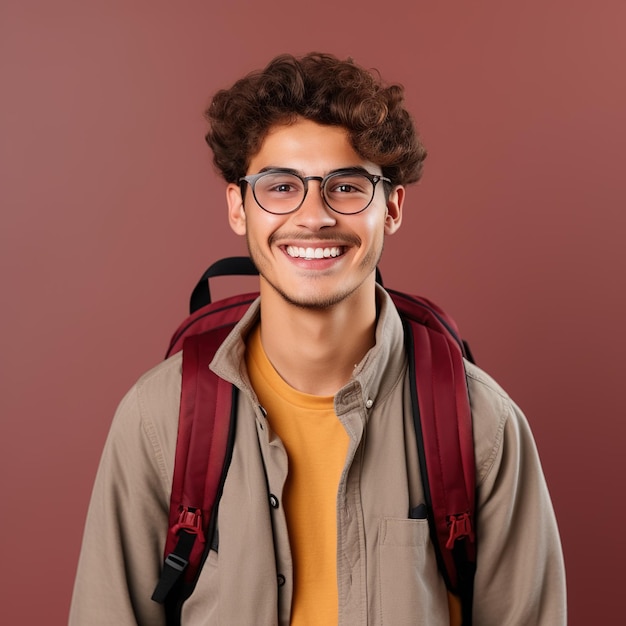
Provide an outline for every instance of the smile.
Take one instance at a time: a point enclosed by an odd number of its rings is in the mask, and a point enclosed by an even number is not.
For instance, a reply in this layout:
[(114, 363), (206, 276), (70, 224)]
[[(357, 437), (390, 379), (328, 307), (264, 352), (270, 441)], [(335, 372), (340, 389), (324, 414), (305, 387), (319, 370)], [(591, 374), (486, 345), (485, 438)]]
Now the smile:
[(287, 246), (286, 251), (289, 256), (293, 258), (314, 259), (331, 258), (341, 256), (344, 252), (344, 247), (317, 247), (315, 248), (311, 247), (303, 248), (305, 247)]

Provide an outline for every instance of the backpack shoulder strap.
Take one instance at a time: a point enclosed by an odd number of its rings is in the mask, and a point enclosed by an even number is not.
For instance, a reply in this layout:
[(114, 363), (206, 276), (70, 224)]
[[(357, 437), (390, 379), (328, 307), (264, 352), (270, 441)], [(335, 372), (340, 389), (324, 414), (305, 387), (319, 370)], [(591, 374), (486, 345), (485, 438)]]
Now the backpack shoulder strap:
[(396, 292), (390, 292), (403, 320), (408, 358), (414, 422), (431, 536), (437, 557), (439, 568), (449, 590), (461, 599), (464, 625), (471, 624), (471, 613), (476, 555), (475, 536), (475, 465), (471, 413), (463, 358), (464, 344), (458, 337), (454, 323), (426, 300)]
[(178, 623), (182, 603), (192, 592), (201, 566), (210, 548), (216, 521), (217, 507), (232, 454), (235, 430), (236, 400), (236, 388), (213, 373), (208, 366), (231, 327), (224, 327), (213, 331), (185, 338), (183, 348), (181, 400), (173, 482), (170, 502), (169, 525), (165, 548), (165, 559), (160, 579), (151, 599), (165, 604), (169, 624)]

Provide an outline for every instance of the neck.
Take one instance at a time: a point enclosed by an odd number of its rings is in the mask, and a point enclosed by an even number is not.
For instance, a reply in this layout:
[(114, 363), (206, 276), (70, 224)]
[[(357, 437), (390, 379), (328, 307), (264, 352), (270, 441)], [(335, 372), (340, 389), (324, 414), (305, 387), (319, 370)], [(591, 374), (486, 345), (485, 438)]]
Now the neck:
[(374, 280), (368, 289), (363, 289), (334, 306), (324, 309), (298, 307), (287, 302), (262, 280), (261, 285), (261, 339), (265, 353), (275, 369), (288, 384), (299, 391), (313, 395), (328, 396), (333, 395), (350, 380), (354, 367), (358, 364), (375, 342), (376, 309)]

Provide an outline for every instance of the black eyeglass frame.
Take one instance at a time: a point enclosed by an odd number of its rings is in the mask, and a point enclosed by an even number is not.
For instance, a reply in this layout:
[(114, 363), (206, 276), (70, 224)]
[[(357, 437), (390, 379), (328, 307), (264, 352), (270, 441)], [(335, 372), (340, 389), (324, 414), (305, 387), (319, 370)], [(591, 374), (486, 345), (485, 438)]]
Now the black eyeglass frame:
[[(334, 212), (343, 215), (356, 215), (366, 210), (371, 204), (375, 195), (377, 182), (382, 181), (391, 185), (392, 181), (387, 177), (380, 175), (375, 175), (361, 169), (348, 168), (335, 170), (323, 177), (319, 176), (311, 176), (303, 177), (292, 169), (273, 168), (255, 174), (242, 177), (238, 181), (241, 189), (242, 199), (245, 195), (245, 190), (244, 183), (249, 184), (256, 202), (261, 209), (273, 215), (288, 215), (297, 211), (303, 204), (307, 196), (309, 187), (307, 183), (311, 180), (316, 180), (320, 182), (320, 194), (325, 204)], [(283, 173), (292, 175), (302, 181), (304, 188), (304, 194), (301, 201), (294, 209), (284, 212), (277, 212), (269, 210), (260, 203), (256, 195), (255, 186), (257, 181), (265, 175)], [(336, 209), (330, 204), (324, 193), (325, 187), (328, 181), (335, 177), (349, 174), (356, 175), (360, 175), (369, 180), (372, 184), (372, 194), (370, 199), (364, 207), (358, 211), (349, 213), (343, 212)]]

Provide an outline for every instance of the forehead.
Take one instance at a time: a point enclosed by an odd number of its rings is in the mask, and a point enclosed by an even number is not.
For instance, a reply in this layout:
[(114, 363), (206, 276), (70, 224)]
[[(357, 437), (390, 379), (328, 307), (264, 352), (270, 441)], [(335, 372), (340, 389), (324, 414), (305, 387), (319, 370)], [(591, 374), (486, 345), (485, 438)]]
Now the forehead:
[(265, 137), (258, 152), (251, 157), (247, 173), (252, 174), (269, 167), (286, 167), (295, 169), (307, 175), (322, 175), (336, 169), (358, 166), (364, 167), (373, 174), (381, 174), (381, 169), (373, 163), (360, 156), (351, 145), (348, 131), (340, 126), (323, 125), (310, 120), (298, 118), (295, 122), (273, 126)]

